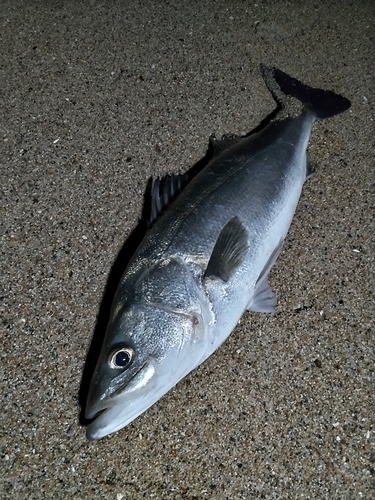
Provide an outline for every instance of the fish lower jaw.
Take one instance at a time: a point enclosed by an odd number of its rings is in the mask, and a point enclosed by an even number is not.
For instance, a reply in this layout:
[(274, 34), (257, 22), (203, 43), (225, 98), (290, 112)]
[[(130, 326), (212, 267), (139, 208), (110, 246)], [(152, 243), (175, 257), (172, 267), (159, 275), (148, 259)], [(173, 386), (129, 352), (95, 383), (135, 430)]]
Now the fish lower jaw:
[(97, 440), (115, 432), (120, 429), (125, 425), (122, 420), (116, 426), (116, 415), (113, 415), (113, 413), (117, 413), (120, 405), (103, 410), (99, 412), (94, 416), (95, 420), (90, 424), (88, 426), (86, 430), (86, 435), (89, 440)]
[(150, 386), (150, 390), (146, 390), (146, 387), (138, 391), (133, 391), (120, 399), (120, 397), (110, 403), (107, 408), (93, 406), (86, 414), (86, 418), (96, 418), (88, 426), (86, 430), (86, 435), (89, 440), (95, 440), (100, 439), (125, 427), (147, 410), (163, 396), (187, 374), (184, 373), (174, 379), (167, 377), (161, 377), (158, 384)]
[[(86, 430), (86, 435), (89, 440), (95, 440), (100, 439), (121, 429), (129, 424), (148, 409), (170, 389), (151, 392), (148, 394), (138, 394), (136, 397), (133, 392), (133, 397), (122, 401), (119, 401), (105, 409), (99, 410), (96, 414), (95, 420), (89, 424)], [(90, 416), (94, 414), (94, 411), (88, 413)]]

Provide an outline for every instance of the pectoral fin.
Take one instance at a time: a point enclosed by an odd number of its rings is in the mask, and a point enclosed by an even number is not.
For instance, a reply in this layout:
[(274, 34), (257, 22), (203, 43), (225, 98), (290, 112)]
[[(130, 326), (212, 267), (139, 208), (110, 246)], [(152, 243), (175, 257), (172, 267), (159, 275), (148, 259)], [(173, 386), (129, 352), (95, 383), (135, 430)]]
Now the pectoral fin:
[(205, 273), (205, 277), (217, 277), (224, 281), (228, 281), (231, 276), (244, 260), (248, 247), (248, 232), (238, 217), (234, 216), (223, 228), (218, 237), (214, 247)]

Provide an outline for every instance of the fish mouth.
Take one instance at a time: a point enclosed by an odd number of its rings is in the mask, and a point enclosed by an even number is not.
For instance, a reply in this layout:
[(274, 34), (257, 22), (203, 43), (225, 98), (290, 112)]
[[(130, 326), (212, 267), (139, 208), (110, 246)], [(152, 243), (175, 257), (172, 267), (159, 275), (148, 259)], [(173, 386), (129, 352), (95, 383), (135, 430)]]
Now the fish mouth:
[[(87, 426), (86, 433), (87, 438), (91, 441), (100, 439), (115, 432), (131, 422), (133, 420), (140, 414), (148, 408), (142, 409), (136, 413), (135, 412), (130, 412), (130, 405), (128, 402), (124, 402), (100, 411), (93, 416), (94, 420)], [(129, 414), (133, 413), (133, 415)]]
[(149, 358), (146, 362), (129, 382), (112, 392), (107, 398), (103, 397), (93, 404), (89, 403), (84, 414), (87, 419), (95, 419), (87, 426), (86, 435), (89, 440), (97, 440), (115, 432), (126, 426), (143, 413), (155, 403), (202, 361), (200, 356), (194, 364), (189, 363), (189, 358), (180, 355), (173, 350), (161, 362), (153, 358)]
[(156, 369), (156, 363), (149, 359), (126, 385), (117, 389), (108, 399), (100, 400), (96, 403), (88, 406), (85, 412), (85, 417), (90, 420), (95, 419), (88, 426), (86, 431), (87, 439), (92, 440), (99, 439), (118, 430), (127, 425), (138, 416), (145, 411), (153, 404), (153, 390), (157, 384)]

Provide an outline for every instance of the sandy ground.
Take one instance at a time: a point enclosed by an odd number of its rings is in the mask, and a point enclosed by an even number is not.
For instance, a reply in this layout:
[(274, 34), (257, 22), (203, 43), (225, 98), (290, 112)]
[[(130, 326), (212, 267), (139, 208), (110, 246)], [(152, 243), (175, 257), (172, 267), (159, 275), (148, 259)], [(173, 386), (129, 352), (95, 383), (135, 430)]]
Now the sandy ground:
[[(374, 5), (372, 1), (282, 2), (211, 1), (193, 2), (120, 1), (50, 2), (0, 1), (0, 147), (2, 202), (1, 265), (1, 497), (21, 499), (247, 499), (373, 499), (374, 450), (373, 406), (374, 330)], [(246, 313), (232, 335), (215, 354), (131, 425), (107, 439), (87, 442), (80, 412), (97, 351), (89, 346), (104, 334), (111, 296), (124, 259), (124, 246), (140, 219), (149, 176), (185, 171), (206, 154), (209, 134), (246, 133), (257, 125), (275, 107), (258, 71), (260, 62), (274, 65), (313, 86), (336, 90), (352, 100), (351, 111), (315, 125), (310, 144), (310, 155), (318, 173), (306, 185), (282, 255), (271, 274), (271, 282), (280, 302), (276, 316)]]

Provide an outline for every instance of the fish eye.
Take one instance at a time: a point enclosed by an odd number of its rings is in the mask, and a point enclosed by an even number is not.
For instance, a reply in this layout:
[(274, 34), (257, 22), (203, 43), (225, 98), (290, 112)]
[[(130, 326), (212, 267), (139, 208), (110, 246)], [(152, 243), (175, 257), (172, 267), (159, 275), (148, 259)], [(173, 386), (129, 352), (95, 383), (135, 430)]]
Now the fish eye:
[(123, 369), (127, 368), (130, 364), (133, 358), (134, 354), (134, 350), (128, 346), (123, 348), (117, 349), (110, 355), (108, 363), (110, 368), (115, 369)]

